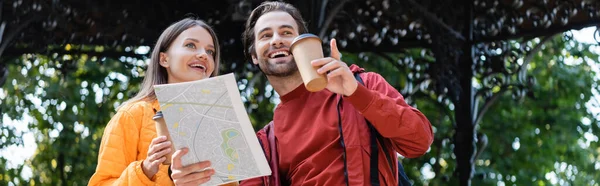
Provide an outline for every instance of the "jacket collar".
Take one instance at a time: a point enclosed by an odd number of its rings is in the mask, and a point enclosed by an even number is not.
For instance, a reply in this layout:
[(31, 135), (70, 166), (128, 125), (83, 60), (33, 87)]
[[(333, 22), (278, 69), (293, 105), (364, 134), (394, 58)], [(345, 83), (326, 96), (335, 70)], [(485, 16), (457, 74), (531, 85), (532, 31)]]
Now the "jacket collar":
[(152, 101), (152, 107), (155, 112), (160, 111), (160, 105), (157, 99), (154, 99), (154, 101)]

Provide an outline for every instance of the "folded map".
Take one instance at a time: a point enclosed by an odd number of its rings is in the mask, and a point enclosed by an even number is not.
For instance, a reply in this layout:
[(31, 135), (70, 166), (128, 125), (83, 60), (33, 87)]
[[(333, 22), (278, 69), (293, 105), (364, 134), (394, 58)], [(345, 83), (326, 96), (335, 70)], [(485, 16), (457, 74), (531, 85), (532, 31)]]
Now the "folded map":
[(206, 160), (210, 160), (216, 173), (206, 185), (218, 185), (246, 179), (270, 175), (271, 171), (265, 157), (249, 119), (240, 95), (235, 77), (232, 73), (196, 81), (171, 84), (155, 85), (154, 88), (175, 149), (186, 147), (190, 150), (182, 159), (182, 165), (187, 165)]

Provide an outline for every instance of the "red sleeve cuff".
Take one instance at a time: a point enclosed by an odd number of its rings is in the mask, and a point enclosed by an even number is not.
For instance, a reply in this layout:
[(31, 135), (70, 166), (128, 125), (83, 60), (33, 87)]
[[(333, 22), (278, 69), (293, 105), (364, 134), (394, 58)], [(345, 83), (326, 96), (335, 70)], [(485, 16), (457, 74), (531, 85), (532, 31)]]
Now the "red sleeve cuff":
[(373, 101), (374, 97), (373, 93), (368, 89), (361, 84), (358, 84), (357, 88), (353, 94), (343, 98), (346, 100), (352, 103), (352, 105), (363, 114)]

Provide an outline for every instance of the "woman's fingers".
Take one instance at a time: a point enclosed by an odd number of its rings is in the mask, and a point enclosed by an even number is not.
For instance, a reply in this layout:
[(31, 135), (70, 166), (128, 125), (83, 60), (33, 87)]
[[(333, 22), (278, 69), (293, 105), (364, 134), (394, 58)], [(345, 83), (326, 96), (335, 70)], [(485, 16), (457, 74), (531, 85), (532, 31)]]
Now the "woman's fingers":
[(181, 177), (176, 177), (174, 172), (172, 178), (173, 176), (173, 180), (176, 185), (188, 185), (188, 184), (192, 185), (197, 185), (209, 181), (212, 175), (214, 175), (215, 171), (211, 168), (202, 171), (196, 172), (191, 172), (188, 174)]
[(194, 185), (194, 186), (208, 182), (210, 180), (211, 176), (215, 174), (215, 170), (211, 168), (210, 169), (211, 163), (210, 161), (204, 161), (196, 163), (186, 166), (182, 166), (181, 159), (184, 155), (188, 153), (189, 149), (185, 148), (177, 151), (173, 154), (171, 168), (172, 172), (171, 177), (176, 185)]
[(171, 177), (176, 185), (197, 185), (208, 182), (210, 180), (211, 176), (215, 174), (214, 169), (210, 168), (212, 162), (208, 161), (204, 161), (196, 163), (186, 166), (182, 166), (181, 159), (184, 155), (188, 153), (189, 149), (185, 148), (176, 151), (173, 155), (171, 167), (172, 171)]
[(210, 181), (211, 177), (206, 177), (208, 178), (204, 178), (190, 183), (190, 185), (198, 185), (203, 184), (209, 181)]
[(173, 171), (178, 170), (182, 168), (181, 161), (181, 157), (183, 157), (183, 155), (187, 154), (188, 150), (188, 148), (183, 148), (181, 149), (176, 151), (172, 156), (172, 163), (171, 167)]
[(153, 152), (155, 153), (151, 154), (152, 158), (157, 159), (161, 157), (163, 157), (167, 155), (167, 154), (171, 152), (171, 148), (163, 148), (163, 149), (157, 152)]
[(210, 169), (211, 163), (210, 161), (203, 161), (184, 167), (184, 170), (187, 172), (194, 172), (201, 171), (206, 169)]
[(164, 136), (160, 136), (158, 137), (153, 139), (150, 145), (147, 156), (152, 160), (157, 159), (168, 154), (171, 150), (171, 145), (172, 145), (170, 141), (167, 141), (167, 138)]
[(211, 163), (208, 161), (204, 161), (193, 164), (186, 166), (181, 166), (181, 156), (187, 153), (187, 149), (183, 150), (179, 150), (174, 154), (172, 162), (172, 172), (171, 176), (173, 181), (176, 185), (197, 185), (208, 182), (211, 176), (215, 174), (214, 169), (210, 168)]
[[(211, 164), (209, 161), (203, 161), (201, 162), (195, 163), (184, 167), (174, 168), (172, 168), (173, 174), (172, 176), (173, 178), (178, 177), (183, 177), (187, 175), (199, 172), (203, 172), (208, 169), (213, 170), (209, 168)], [(179, 165), (181, 165), (179, 160)]]
[(160, 158), (152, 160), (151, 159), (151, 163), (150, 163), (152, 167), (156, 167), (155, 166), (157, 167), (165, 161), (166, 161), (166, 157), (160, 157)]
[(153, 139), (150, 144), (147, 154), (147, 156), (142, 163), (142, 169), (145, 175), (150, 178), (156, 174), (160, 165), (161, 164), (166, 161), (165, 155), (171, 151), (171, 142), (167, 141), (166, 136), (160, 136)]
[(160, 143), (161, 142), (162, 142), (167, 140), (167, 137), (165, 136), (159, 136), (155, 138), (151, 141), (151, 145)]

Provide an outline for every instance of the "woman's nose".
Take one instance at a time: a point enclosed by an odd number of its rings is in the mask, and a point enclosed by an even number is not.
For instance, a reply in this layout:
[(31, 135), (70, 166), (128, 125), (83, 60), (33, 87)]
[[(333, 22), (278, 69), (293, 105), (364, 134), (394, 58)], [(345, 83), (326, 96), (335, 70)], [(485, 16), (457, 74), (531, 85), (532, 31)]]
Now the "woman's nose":
[(207, 60), (208, 59), (208, 55), (206, 51), (207, 50), (202, 49), (200, 50), (199, 51), (196, 56), (197, 57), (203, 60)]

